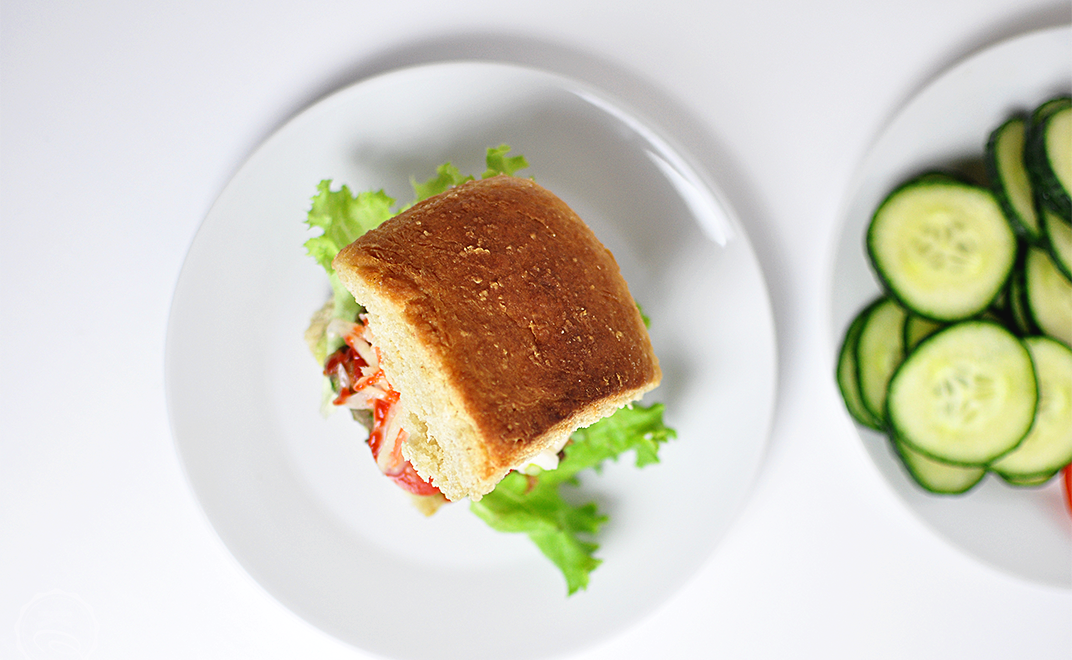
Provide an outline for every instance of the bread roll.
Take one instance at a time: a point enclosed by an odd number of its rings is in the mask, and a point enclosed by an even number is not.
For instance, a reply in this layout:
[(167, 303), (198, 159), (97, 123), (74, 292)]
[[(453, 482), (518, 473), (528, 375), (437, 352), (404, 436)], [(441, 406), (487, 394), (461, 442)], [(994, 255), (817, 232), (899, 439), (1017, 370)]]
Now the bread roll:
[(558, 451), (576, 429), (590, 425), (659, 385), (661, 371), (644, 324), (614, 258), (585, 224), (561, 199), (528, 179), (500, 175), (466, 183), (417, 204), (362, 236), (338, 254), (333, 264), (342, 282), (367, 311), (367, 323), (379, 350), (385, 374), (401, 396), (403, 428), (409, 433), (401, 451), (422, 477), (431, 481), (450, 500), (486, 495), (510, 471), (546, 451)]

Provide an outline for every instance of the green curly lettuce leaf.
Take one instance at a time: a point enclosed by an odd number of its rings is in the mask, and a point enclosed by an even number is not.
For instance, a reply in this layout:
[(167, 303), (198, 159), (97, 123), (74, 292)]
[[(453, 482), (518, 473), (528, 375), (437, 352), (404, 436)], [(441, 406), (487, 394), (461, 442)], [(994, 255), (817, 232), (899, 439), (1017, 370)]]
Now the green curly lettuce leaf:
[(527, 168), (528, 164), (525, 158), (521, 155), (513, 156), (507, 156), (511, 148), (504, 144), (497, 147), (488, 149), (486, 156), (486, 169), (481, 178), (488, 178), (500, 174), (513, 175), (519, 170)]
[(575, 431), (556, 470), (542, 471), (533, 477), (515, 471), (508, 474), (493, 491), (471, 505), (471, 510), (495, 530), (504, 532), (525, 533), (562, 572), (570, 595), (587, 587), (590, 574), (602, 561), (594, 556), (599, 547), (592, 539), (606, 520), (594, 503), (579, 505), (570, 503), (563, 495), (562, 485), (576, 485), (578, 474), (590, 469), (598, 472), (607, 460), (617, 460), (619, 456), (631, 450), (635, 452), (636, 467), (657, 463), (659, 446), (677, 434), (663, 422), (664, 405), (654, 404), (650, 406), (634, 406), (623, 408), (587, 428)]
[[(338, 278), (331, 262), (341, 249), (369, 230), (374, 228), (395, 214), (392, 207), (396, 201), (381, 191), (353, 194), (345, 184), (338, 191), (331, 191), (331, 180), (323, 180), (318, 185), (306, 222), (310, 228), (320, 228), (322, 233), (307, 240), (304, 244), (309, 255), (325, 269), (332, 287), (334, 304), (333, 317), (353, 320), (359, 312), (359, 306)], [(325, 344), (323, 351), (330, 352), (333, 348)]]
[(442, 193), (450, 188), (474, 179), (474, 177), (462, 175), (458, 168), (448, 162), (439, 166), (436, 171), (436, 175), (422, 183), (411, 178), (411, 185), (416, 196), (413, 204)]
[(331, 191), (331, 180), (322, 180), (317, 187), (317, 193), (313, 198), (306, 222), (309, 227), (322, 229), (322, 233), (307, 240), (305, 246), (308, 252), (330, 275), (335, 273), (331, 262), (340, 250), (371, 229), (375, 228), (395, 214), (393, 207), (396, 201), (381, 190), (373, 192), (362, 192), (354, 196), (345, 184), (337, 191)]
[[(416, 197), (413, 204), (446, 191), (450, 188), (475, 179), (473, 175), (462, 175), (458, 168), (448, 162), (438, 167), (436, 171), (436, 175), (422, 183), (411, 178), (411, 184), (414, 190)], [(529, 167), (526, 159), (521, 155), (507, 156), (512, 147), (504, 144), (497, 147), (488, 148), (485, 159), (486, 169), (480, 178), (487, 178), (501, 174), (513, 176), (516, 171)]]

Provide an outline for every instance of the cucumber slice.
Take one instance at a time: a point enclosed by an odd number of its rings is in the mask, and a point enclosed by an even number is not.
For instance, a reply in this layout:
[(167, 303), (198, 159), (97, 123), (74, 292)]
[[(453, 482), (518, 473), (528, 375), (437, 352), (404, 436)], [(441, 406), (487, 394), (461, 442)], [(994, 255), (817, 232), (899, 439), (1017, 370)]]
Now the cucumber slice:
[(1054, 212), (1047, 208), (1042, 209), (1042, 225), (1048, 248), (1056, 266), (1066, 278), (1072, 280), (1072, 225), (1061, 220)]
[(940, 461), (960, 465), (985, 465), (1016, 447), (1033, 424), (1038, 398), (1035, 371), (1028, 349), (1019, 339), (1001, 325), (990, 321), (973, 320), (952, 325), (926, 339), (906, 358), (889, 383), (887, 403), (887, 419), (898, 438), (915, 450)]
[(984, 467), (955, 465), (939, 461), (917, 451), (900, 441), (893, 439), (893, 445), (908, 473), (919, 486), (932, 493), (941, 494), (960, 494), (968, 491), (981, 481), (987, 472)]
[(1063, 342), (1067, 345), (1072, 344), (1072, 284), (1058, 269), (1048, 252), (1038, 248), (1029, 248), (1025, 257), (1024, 270), (1024, 285), (1028, 310), (1033, 321), (1042, 332)]
[(1072, 221), (1072, 199), (1069, 192), (1072, 188), (1072, 107), (1065, 106), (1041, 114), (1040, 123), (1031, 130), (1025, 150), (1025, 163), (1030, 177), (1043, 204), (1067, 221)]
[(1072, 97), (1068, 96), (1058, 96), (1050, 99), (1041, 104), (1032, 112), (1031, 119), (1032, 126), (1041, 125), (1044, 119), (1055, 112), (1068, 107), (1072, 107)]
[(1039, 331), (1029, 313), (1024, 284), (1023, 268), (1016, 268), (1010, 278), (1007, 291), (1008, 307), (1013, 327), (1021, 336), (1035, 334)]
[(957, 181), (928, 178), (911, 180), (891, 193), (874, 214), (867, 235), (867, 249), (875, 270), (893, 296), (906, 308), (924, 317), (939, 321), (954, 321), (974, 316), (988, 307), (1001, 291), (1015, 263), (1017, 244), (1015, 235), (994, 196), (988, 189)]
[(991, 189), (1014, 230), (1027, 241), (1037, 244), (1041, 236), (1040, 224), (1035, 205), (1034, 193), (1024, 162), (1024, 151), (1027, 123), (1023, 117), (1013, 117), (992, 132), (986, 144), (984, 161)]
[(1022, 481), (1053, 473), (1072, 461), (1072, 349), (1052, 338), (1036, 336), (1023, 339), (1031, 355), (1037, 374), (1039, 403), (1033, 426), (1019, 446), (990, 465), (990, 469), (1008, 480)]
[(903, 340), (906, 353), (917, 345), (921, 341), (943, 327), (944, 324), (924, 318), (914, 314), (909, 314), (905, 321), (904, 328), (904, 336)]
[(873, 305), (869, 306), (854, 318), (845, 334), (839, 354), (836, 372), (837, 383), (846, 407), (852, 417), (859, 423), (870, 428), (881, 430), (882, 422), (869, 411), (863, 402), (858, 379), (859, 372), (856, 358), (858, 341), (860, 333)]
[(890, 377), (904, 358), (903, 329), (907, 312), (891, 298), (882, 298), (871, 306), (861, 329), (856, 351), (856, 358), (861, 396), (865, 407), (880, 424), (885, 425), (886, 396)]
[(999, 474), (1000, 477), (1010, 485), (1018, 487), (1033, 487), (1040, 486), (1046, 483), (1051, 479), (1058, 474), (1059, 470), (1053, 472), (1025, 477), (1021, 477), (1009, 475)]

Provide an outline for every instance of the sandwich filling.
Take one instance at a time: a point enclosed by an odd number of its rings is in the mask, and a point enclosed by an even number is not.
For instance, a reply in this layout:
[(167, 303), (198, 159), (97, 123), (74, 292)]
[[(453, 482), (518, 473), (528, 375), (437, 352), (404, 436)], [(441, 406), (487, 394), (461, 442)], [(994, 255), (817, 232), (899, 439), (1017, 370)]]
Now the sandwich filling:
[(368, 443), (379, 469), (404, 489), (415, 495), (426, 496), (439, 494), (439, 488), (418, 476), (411, 463), (402, 455), (402, 446), (409, 435), (400, 422), (406, 417), (400, 394), (392, 385), (381, 365), (380, 354), (368, 325), (362, 314), (355, 323), (336, 318), (328, 325), (328, 332), (342, 338), (345, 343), (327, 358), (324, 367), (324, 375), (335, 380), (338, 394), (332, 403), (337, 406), (371, 413), (372, 419)]
[[(401, 421), (407, 417), (400, 392), (393, 386), (382, 365), (381, 353), (363, 313), (354, 323), (337, 318), (332, 319), (327, 328), (328, 334), (341, 338), (345, 344), (326, 358), (323, 373), (335, 382), (337, 395), (332, 401), (333, 406), (371, 413), (371, 425), (367, 442), (379, 470), (405, 490), (417, 496), (432, 496), (441, 494), (439, 489), (429, 481), (422, 478), (402, 452), (402, 448), (409, 436)], [(527, 474), (533, 474), (557, 468), (566, 439), (557, 445), (541, 452), (514, 469)]]

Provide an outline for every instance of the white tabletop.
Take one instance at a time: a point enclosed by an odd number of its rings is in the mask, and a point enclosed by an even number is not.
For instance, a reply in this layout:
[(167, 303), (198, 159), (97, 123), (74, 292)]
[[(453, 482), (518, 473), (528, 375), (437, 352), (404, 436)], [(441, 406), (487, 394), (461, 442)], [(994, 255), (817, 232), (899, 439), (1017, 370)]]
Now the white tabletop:
[[(1072, 591), (1029, 582), (986, 566), (948, 543), (912, 515), (871, 465), (832, 383), (828, 269), (839, 212), (855, 167), (889, 116), (934, 74), (975, 50), (1026, 30), (1070, 22), (1068, 2), (985, 0), (678, 2), (270, 2), (75, 2), (4, 0), (0, 25), (0, 530), (0, 656), (132, 658), (372, 658), (291, 614), (245, 573), (214, 533), (182, 471), (170, 431), (164, 391), (164, 346), (170, 301), (187, 248), (217, 195), (255, 147), (296, 112), (343, 85), (397, 66), (449, 58), (478, 58), (523, 63), (578, 77), (634, 102), (703, 148), (742, 219), (768, 279), (779, 340), (778, 402), (767, 454), (750, 499), (727, 537), (689, 583), (635, 627), (570, 657), (592, 659), (661, 657), (822, 658), (1066, 657), (1072, 646)], [(33, 648), (25, 642), (35, 607), (51, 596), (67, 613), (68, 629), (42, 629)]]

